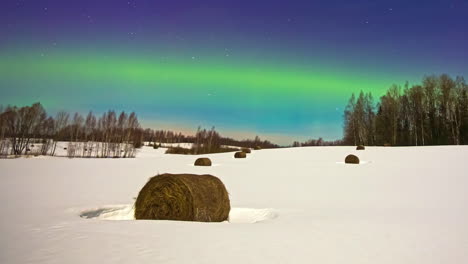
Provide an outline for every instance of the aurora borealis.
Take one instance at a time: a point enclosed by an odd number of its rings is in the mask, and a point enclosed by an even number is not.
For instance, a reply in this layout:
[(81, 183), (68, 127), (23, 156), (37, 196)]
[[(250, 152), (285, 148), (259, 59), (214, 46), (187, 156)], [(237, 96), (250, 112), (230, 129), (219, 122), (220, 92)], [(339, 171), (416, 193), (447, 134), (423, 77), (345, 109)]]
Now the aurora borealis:
[(351, 93), (371, 90), (376, 100), (392, 83), (419, 82), (423, 75), (444, 73), (468, 76), (468, 33), (468, 1), (427, 1), (423, 4), (401, 1), (258, 1), (254, 3), (237, 1), (92, 1), (4, 1), (0, 10), (0, 104), (28, 104), (40, 100), (48, 110), (93, 111), (98, 112), (110, 109), (136, 111), (144, 125), (154, 128), (192, 130), (199, 126), (216, 126), (222, 134), (240, 137), (258, 134), (281, 143), (321, 136), (326, 139), (336, 139), (342, 136), (342, 111)]

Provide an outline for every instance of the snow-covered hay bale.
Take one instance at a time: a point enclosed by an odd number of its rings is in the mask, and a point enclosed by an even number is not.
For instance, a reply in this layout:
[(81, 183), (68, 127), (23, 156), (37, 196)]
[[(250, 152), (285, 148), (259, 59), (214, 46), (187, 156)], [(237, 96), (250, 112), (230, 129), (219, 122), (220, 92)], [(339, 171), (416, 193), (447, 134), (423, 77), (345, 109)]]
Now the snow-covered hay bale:
[(246, 158), (247, 154), (246, 156), (246, 153), (241, 151), (242, 152), (236, 152), (234, 156), (236, 158)]
[(350, 164), (359, 164), (360, 162), (358, 157), (354, 155), (351, 154), (349, 155), (345, 158), (345, 163)]
[(245, 153), (251, 153), (251, 149), (249, 148), (242, 148), (242, 150), (241, 151)]
[(163, 174), (152, 177), (140, 191), (135, 203), (135, 219), (192, 221), (207, 222), (221, 222), (227, 220), (230, 212), (230, 203), (228, 193), (223, 183), (217, 177), (210, 175), (178, 174)]
[(199, 158), (195, 161), (194, 165), (197, 166), (211, 166), (212, 164), (210, 159), (208, 158)]
[(358, 145), (356, 148), (356, 150), (365, 150), (365, 146), (361, 145)]

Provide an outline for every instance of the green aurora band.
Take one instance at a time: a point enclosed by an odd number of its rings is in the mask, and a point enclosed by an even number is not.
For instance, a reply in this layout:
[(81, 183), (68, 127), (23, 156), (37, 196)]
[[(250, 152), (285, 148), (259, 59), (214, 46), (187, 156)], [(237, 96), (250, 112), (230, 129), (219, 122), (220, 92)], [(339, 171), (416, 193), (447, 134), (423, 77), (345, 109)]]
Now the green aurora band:
[(71, 55), (58, 53), (41, 55), (35, 54), (15, 54), (6, 56), (0, 61), (1, 85), (6, 88), (7, 103), (28, 104), (35, 100), (41, 101), (47, 108), (60, 109), (65, 105), (73, 110), (83, 111), (88, 108), (107, 107), (118, 109), (133, 109), (146, 119), (157, 119), (160, 115), (166, 120), (186, 122), (190, 119), (190, 125), (195, 126), (200, 123), (225, 127), (230, 129), (255, 130), (256, 132), (273, 133), (313, 134), (310, 127), (312, 123), (335, 127), (328, 138), (340, 136), (342, 110), (351, 93), (357, 93), (362, 90), (373, 92), (375, 96), (380, 96), (392, 82), (390, 77), (381, 77), (377, 75), (364, 76), (356, 72), (334, 69), (329, 67), (291, 66), (284, 64), (272, 64), (243, 60), (227, 62), (218, 59), (180, 58), (165, 59), (161, 57), (140, 58), (86, 53)]

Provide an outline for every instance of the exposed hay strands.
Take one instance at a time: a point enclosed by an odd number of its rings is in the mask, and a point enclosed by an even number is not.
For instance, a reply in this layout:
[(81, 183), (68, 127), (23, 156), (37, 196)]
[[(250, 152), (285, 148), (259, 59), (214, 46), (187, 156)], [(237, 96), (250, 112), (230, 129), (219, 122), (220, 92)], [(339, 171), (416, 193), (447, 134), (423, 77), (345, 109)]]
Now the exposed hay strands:
[(246, 156), (247, 156), (245, 152), (236, 152), (234, 156), (236, 158), (246, 158)]
[(350, 164), (359, 164), (360, 162), (358, 157), (354, 155), (351, 154), (349, 155), (345, 158), (345, 163)]
[(211, 166), (212, 164), (211, 160), (208, 158), (199, 158), (195, 161), (194, 165), (197, 166)]
[(230, 202), (227, 190), (224, 185), (217, 177), (210, 175), (176, 174), (162, 174), (151, 178), (141, 190), (135, 202), (135, 219), (171, 220), (209, 222), (221, 222), (227, 220), (230, 212)]

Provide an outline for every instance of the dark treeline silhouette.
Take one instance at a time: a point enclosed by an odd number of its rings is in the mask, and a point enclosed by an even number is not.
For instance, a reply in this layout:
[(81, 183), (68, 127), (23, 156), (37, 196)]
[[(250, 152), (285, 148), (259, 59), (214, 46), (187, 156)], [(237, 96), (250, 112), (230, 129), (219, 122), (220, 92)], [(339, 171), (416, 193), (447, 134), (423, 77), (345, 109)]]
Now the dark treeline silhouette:
[(68, 157), (134, 157), (136, 148), (142, 145), (143, 134), (135, 113), (128, 114), (122, 111), (118, 116), (115, 111), (108, 111), (98, 118), (91, 112), (85, 117), (76, 112), (73, 116), (63, 111), (59, 112), (55, 117), (49, 116), (40, 103), (36, 103), (31, 106), (18, 107), (16, 106), (0, 107), (0, 155), (4, 156), (9, 155), (56, 155), (59, 140), (67, 142), (64, 148)]
[(186, 142), (192, 138), (187, 136), (179, 132), (177, 132), (166, 130), (155, 130), (148, 128), (143, 131), (143, 140), (146, 142), (150, 142), (158, 144), (165, 143), (181, 143)]
[(292, 147), (296, 147), (315, 146), (340, 146), (344, 145), (344, 144), (343, 140), (327, 141), (323, 140), (323, 138), (318, 138), (320, 139), (310, 139), (302, 143), (297, 141), (294, 141)]
[(387, 144), (397, 146), (451, 145), (468, 144), (468, 86), (462, 77), (453, 78), (445, 74), (438, 76), (425, 76), (421, 84), (410, 86), (406, 83), (403, 89), (395, 84), (381, 98), (375, 106), (371, 93), (365, 93), (361, 92), (357, 98), (352, 94), (344, 113), (344, 143), (350, 145), (383, 145)]
[(239, 149), (223, 146), (221, 143), (221, 137), (218, 132), (216, 132), (214, 127), (210, 130), (203, 129), (203, 130), (199, 127), (194, 137), (192, 138), (185, 138), (192, 142), (192, 146), (190, 149), (186, 149), (179, 147), (172, 147), (168, 149), (166, 153), (175, 154), (194, 154), (219, 153), (224, 152), (235, 151)]
[(154, 146), (161, 146), (162, 143), (192, 143), (192, 147), (190, 149), (179, 147), (170, 147), (167, 151), (167, 153), (176, 154), (198, 154), (215, 153), (235, 151), (239, 150), (238, 148), (228, 147), (231, 146), (253, 148), (257, 147), (264, 148), (278, 148), (279, 146), (266, 140), (261, 140), (257, 135), (253, 141), (248, 139), (239, 141), (231, 138), (223, 137), (212, 126), (211, 130), (201, 129), (200, 126), (194, 136), (188, 136), (178, 133), (170, 131), (166, 131), (147, 129), (144, 132), (144, 141), (151, 142), (150, 144)]
[(258, 136), (256, 136), (253, 140), (251, 139), (237, 140), (230, 138), (221, 138), (221, 142), (223, 145), (232, 146), (238, 146), (242, 148), (253, 148), (262, 149), (279, 148), (280, 146), (271, 142), (267, 140), (263, 140)]
[(156, 147), (164, 143), (193, 143), (192, 148), (188, 149), (174, 147), (169, 149), (168, 153), (198, 154), (234, 151), (238, 149), (227, 146), (274, 148), (279, 146), (267, 141), (262, 141), (258, 136), (253, 140), (246, 140), (240, 141), (229, 138), (223, 137), (213, 128), (209, 130), (199, 128), (195, 136), (188, 136), (181, 133), (170, 131), (147, 129), (141, 128), (136, 114), (122, 112), (118, 114), (112, 110), (106, 112), (99, 117), (90, 112), (85, 117), (78, 113), (71, 115), (64, 111), (60, 111), (54, 116), (48, 116), (43, 106), (39, 102), (29, 106), (20, 107), (14, 106), (0, 107), (0, 156), (41, 155), (57, 156), (57, 149), (61, 148), (61, 156), (76, 157), (108, 157), (119, 158), (134, 157), (136, 153), (135, 149), (141, 147), (145, 141)]

